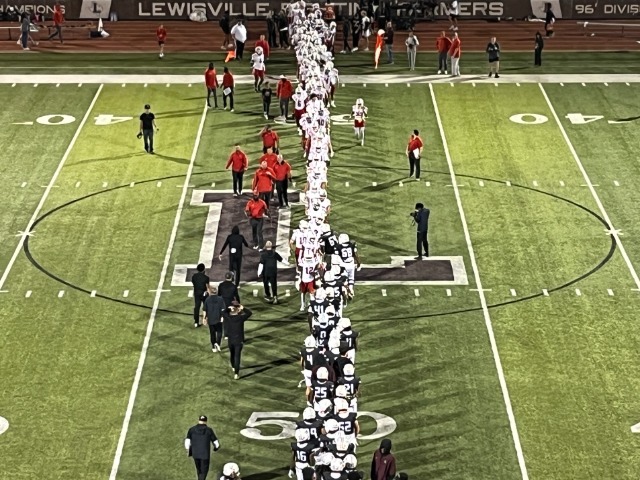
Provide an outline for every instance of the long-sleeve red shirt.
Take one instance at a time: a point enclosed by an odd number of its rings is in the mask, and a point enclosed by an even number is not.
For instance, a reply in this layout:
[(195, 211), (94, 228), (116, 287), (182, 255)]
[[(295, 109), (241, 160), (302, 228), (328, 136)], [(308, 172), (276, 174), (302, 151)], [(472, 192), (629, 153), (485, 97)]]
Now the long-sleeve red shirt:
[(219, 86), (217, 78), (217, 76), (215, 68), (213, 69), (208, 69), (208, 67), (205, 71), (205, 81), (206, 87), (211, 89), (216, 88)]
[(451, 46), (449, 50), (449, 55), (454, 58), (460, 58), (461, 54), (461, 42), (459, 38), (454, 38), (452, 42), (451, 41)]
[(252, 190), (256, 190), (260, 193), (271, 192), (273, 188), (273, 181), (275, 177), (273, 170), (266, 168), (260, 168), (255, 172), (252, 186)]
[(273, 170), (275, 174), (275, 179), (278, 181), (282, 181), (286, 179), (290, 178), (291, 166), (287, 161), (283, 161), (282, 163), (278, 162), (274, 165)]
[(445, 36), (444, 38), (443, 36), (437, 38), (436, 43), (436, 48), (439, 53), (447, 53), (449, 50), (451, 46), (451, 40)]
[(224, 88), (233, 88), (234, 86), (234, 79), (231, 73), (227, 72), (228, 73), (224, 73), (223, 78), (222, 84)]
[(262, 47), (265, 59), (269, 57), (270, 52), (270, 48), (268, 42), (265, 40), (257, 40), (255, 46), (258, 47), (258, 46)]
[(241, 151), (235, 151), (231, 153), (225, 168), (229, 168), (231, 166), (233, 172), (244, 172), (248, 167), (248, 161), (247, 157), (245, 153)]

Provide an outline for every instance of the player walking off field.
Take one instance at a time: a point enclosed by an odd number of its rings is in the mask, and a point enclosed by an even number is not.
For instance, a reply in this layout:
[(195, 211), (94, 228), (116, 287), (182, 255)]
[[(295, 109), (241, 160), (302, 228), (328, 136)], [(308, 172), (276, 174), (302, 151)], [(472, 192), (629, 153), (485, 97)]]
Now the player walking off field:
[(210, 62), (207, 69), (205, 71), (205, 83), (207, 90), (207, 102), (208, 108), (211, 108), (210, 98), (213, 94), (214, 101), (214, 105), (216, 109), (218, 108), (217, 97), (217, 87), (219, 86), (217, 78), (217, 74), (213, 62)]

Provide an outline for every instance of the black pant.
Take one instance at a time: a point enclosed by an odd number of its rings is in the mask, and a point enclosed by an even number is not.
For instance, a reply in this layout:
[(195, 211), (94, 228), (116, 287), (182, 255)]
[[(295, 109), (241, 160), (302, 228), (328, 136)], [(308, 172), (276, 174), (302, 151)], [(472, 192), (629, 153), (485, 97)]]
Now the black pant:
[(276, 30), (274, 29), (268, 29), (268, 43), (271, 48), (277, 48), (278, 46), (276, 36)]
[(214, 324), (209, 324), (210, 339), (212, 347), (217, 344), (219, 347), (222, 341), (223, 323), (219, 322)]
[(144, 145), (145, 151), (149, 152), (153, 152), (154, 150), (153, 141), (154, 133), (153, 129), (144, 129), (143, 132)]
[(264, 292), (265, 296), (270, 298), (273, 297), (277, 297), (277, 273), (263, 273), (263, 280)]
[(229, 271), (234, 272), (234, 282), (237, 287), (239, 285), (241, 269), (242, 259), (242, 255), (238, 253), (229, 255)]
[(266, 192), (261, 192), (259, 193), (259, 197), (266, 203), (267, 207), (269, 207), (272, 194), (271, 190)]
[(263, 232), (262, 234), (264, 218), (256, 218), (251, 218), (250, 223), (252, 230), (253, 245), (262, 248), (263, 246)]
[(279, 98), (279, 103), (281, 114), (283, 117), (288, 118), (289, 100), (287, 97), (286, 99), (282, 98), (280, 100)]
[(352, 33), (352, 44), (354, 49), (359, 47), (358, 46), (360, 38), (360, 34), (359, 32), (357, 33), (353, 32), (355, 33)]
[(410, 153), (409, 151), (409, 160), (410, 172), (409, 176), (412, 176), (415, 169), (415, 176), (416, 180), (420, 180), (420, 158), (415, 156), (412, 150)]
[(245, 46), (244, 42), (241, 42), (237, 40), (235, 41), (236, 49), (236, 53), (235, 51), (236, 59), (237, 60), (241, 60), (243, 57), (244, 46)]
[(244, 172), (238, 172), (232, 171), (233, 185), (233, 189), (234, 193), (240, 195), (242, 194), (243, 182), (243, 176)]
[(211, 106), (210, 102), (210, 98), (212, 94), (214, 99), (214, 105), (216, 109), (218, 107), (217, 98), (217, 93), (216, 88), (208, 88), (207, 101), (208, 106)]
[(210, 465), (210, 458), (204, 459), (200, 459), (194, 458), (194, 462), (195, 464), (198, 477), (198, 480), (206, 480), (209, 471)]
[(351, 47), (349, 46), (348, 39), (348, 35), (344, 35), (343, 33), (343, 50), (347, 52), (349, 52), (351, 51)]
[(223, 91), (223, 106), (225, 109), (227, 106), (227, 97), (229, 100), (229, 105), (231, 110), (235, 109), (234, 108), (234, 105), (233, 88), (231, 88), (231, 92), (227, 95), (226, 96)]
[(60, 43), (63, 43), (62, 30), (62, 29), (61, 25), (56, 25), (54, 26), (55, 30), (50, 36), (49, 34), (48, 40), (50, 40), (57, 36), (59, 37), (60, 41)]
[(438, 70), (441, 71), (447, 71), (447, 52), (439, 52), (438, 55)]
[(283, 48), (286, 46), (288, 47), (289, 46), (288, 37), (288, 30), (280, 30), (279, 33), (280, 47)]
[(271, 101), (269, 97), (269, 100), (263, 100), (263, 111), (265, 115), (269, 116), (270, 105)]
[(285, 206), (289, 206), (288, 197), (288, 178), (283, 180), (276, 181), (276, 189), (278, 197), (279, 205), (280, 207)]
[(193, 294), (194, 298), (194, 323), (200, 323), (200, 314), (205, 298), (205, 291), (194, 290)]
[(429, 257), (429, 248), (427, 236), (427, 231), (418, 231), (417, 234), (417, 245), (416, 245), (418, 256), (421, 257), (423, 256), (423, 248), (424, 250), (424, 256)]
[(537, 66), (541, 66), (541, 54), (542, 50), (540, 49), (535, 49), (534, 52), (534, 65)]
[(228, 345), (230, 354), (230, 363), (235, 373), (238, 374), (240, 369), (241, 355), (243, 345), (242, 343), (238, 344), (230, 344)]

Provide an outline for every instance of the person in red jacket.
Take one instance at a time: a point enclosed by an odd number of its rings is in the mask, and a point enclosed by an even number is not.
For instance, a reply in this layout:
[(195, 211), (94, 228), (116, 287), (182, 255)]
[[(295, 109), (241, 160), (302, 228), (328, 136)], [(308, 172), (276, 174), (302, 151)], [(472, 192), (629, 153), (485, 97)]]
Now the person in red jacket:
[(419, 135), (419, 132), (416, 128), (411, 135), (406, 149), (406, 154), (409, 160), (410, 172), (409, 177), (413, 176), (415, 169), (416, 180), (420, 180), (420, 162), (422, 154), (423, 146), (423, 142)]
[(266, 125), (261, 131), (260, 134), (263, 144), (263, 153), (266, 153), (270, 147), (274, 153), (278, 153), (279, 140), (279, 136), (276, 132), (272, 130), (270, 125)]
[(371, 480), (394, 480), (396, 473), (396, 464), (395, 457), (391, 454), (392, 442), (388, 439), (383, 439), (378, 450), (375, 451), (371, 466)]
[(248, 159), (245, 153), (240, 148), (239, 144), (236, 144), (234, 150), (231, 154), (228, 160), (225, 168), (228, 169), (231, 167), (232, 173), (234, 197), (240, 196), (242, 195), (243, 181), (243, 176), (248, 167)]
[(270, 49), (269, 44), (265, 38), (265, 35), (260, 35), (259, 39), (260, 40), (256, 41), (255, 47), (262, 47), (265, 60), (269, 60)]
[(211, 108), (210, 99), (211, 95), (213, 95), (215, 108), (218, 109), (217, 98), (217, 87), (219, 86), (217, 78), (217, 74), (213, 62), (210, 62), (208, 67), (205, 71), (205, 83), (207, 90), (207, 102), (208, 108)]
[(268, 215), (268, 206), (259, 196), (258, 192), (254, 190), (252, 199), (249, 200), (245, 208), (245, 214), (249, 219), (252, 230), (253, 242), (253, 249), (258, 249), (262, 250), (264, 243), (262, 230), (263, 230), (264, 217)]
[(459, 63), (461, 55), (461, 42), (457, 32), (454, 32), (453, 35), (450, 49), (449, 50), (449, 54), (451, 58), (451, 64), (452, 76), (460, 76), (460, 72)]
[(260, 198), (263, 199), (267, 206), (269, 206), (272, 192), (274, 187), (275, 173), (267, 167), (267, 162), (262, 162), (254, 175), (252, 186), (252, 190), (258, 192)]
[(234, 112), (234, 100), (233, 96), (234, 92), (234, 84), (235, 84), (233, 76), (229, 70), (228, 67), (224, 67), (224, 71), (222, 84), (223, 90), (223, 109), (227, 111), (227, 99), (229, 99), (230, 112)]
[(162, 58), (164, 57), (164, 47), (167, 35), (167, 32), (164, 26), (162, 24), (157, 28), (156, 33), (156, 35), (159, 47), (160, 47), (159, 57)]
[(286, 161), (284, 159), (282, 155), (278, 155), (276, 164), (274, 165), (273, 170), (275, 174), (276, 185), (276, 189), (278, 197), (279, 207), (282, 209), (290, 209), (288, 199), (288, 185), (292, 178), (291, 173), (291, 165)]
[(60, 3), (56, 2), (53, 15), (54, 29), (55, 29), (53, 33), (49, 35), (48, 40), (52, 40), (54, 37), (58, 36), (61, 44), (63, 44), (62, 27), (63, 22), (64, 24), (64, 16), (62, 12), (62, 8)]
[(288, 115), (289, 103), (293, 95), (294, 91), (292, 84), (284, 75), (280, 75), (280, 80), (277, 85), (277, 90), (276, 94), (279, 100), (280, 107), (281, 113), (281, 118), (286, 122)]
[(438, 74), (447, 74), (447, 57), (449, 50), (451, 46), (451, 40), (446, 36), (446, 32), (442, 30), (440, 37), (437, 38), (436, 43), (436, 48), (438, 52)]
[(261, 165), (263, 161), (267, 163), (267, 168), (273, 170), (276, 163), (277, 163), (278, 159), (278, 155), (273, 152), (273, 148), (269, 147), (266, 152), (260, 157), (259, 162)]

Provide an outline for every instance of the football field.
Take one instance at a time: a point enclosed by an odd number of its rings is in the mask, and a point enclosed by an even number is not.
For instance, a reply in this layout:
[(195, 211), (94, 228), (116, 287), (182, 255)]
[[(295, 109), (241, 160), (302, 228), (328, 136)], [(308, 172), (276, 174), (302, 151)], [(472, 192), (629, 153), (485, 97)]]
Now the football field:
[[(359, 468), (367, 471), (371, 456), (385, 435), (393, 439), (398, 468), (416, 479), (636, 479), (640, 470), (640, 439), (632, 427), (640, 422), (640, 326), (635, 324), (640, 300), (640, 226), (636, 220), (640, 196), (640, 132), (640, 78), (590, 77), (573, 84), (561, 77), (512, 77), (497, 83), (478, 77), (428, 83), (407, 76), (344, 77), (332, 114), (332, 140), (336, 153), (328, 173), (332, 228), (356, 240), (363, 263), (388, 273), (359, 286), (345, 313), (362, 334), (357, 368), (363, 382)], [(193, 464), (181, 446), (188, 427), (206, 413), (223, 446), (212, 458), (212, 469), (234, 460), (247, 480), (285, 479), (290, 459), (291, 425), (306, 406), (298, 362), (307, 327), (294, 286), (284, 284), (279, 306), (265, 304), (255, 275), (241, 290), (242, 302), (255, 311), (248, 328), (240, 380), (234, 382), (226, 354), (211, 354), (207, 330), (193, 328), (190, 292), (180, 275), (184, 266), (197, 264), (206, 249), (202, 239), (224, 214), (203, 200), (209, 194), (230, 196), (231, 174), (223, 169), (233, 145), (239, 142), (251, 160), (245, 191), (262, 151), (258, 133), (264, 124), (259, 96), (246, 83), (237, 88), (235, 113), (204, 108), (203, 86), (186, 76), (147, 75), (131, 84), (116, 76), (22, 77), (0, 85), (0, 190), (3, 194), (0, 216), (0, 434), (0, 479), (87, 479), (170, 480), (192, 476)], [(456, 265), (454, 279), (436, 279), (433, 262), (404, 268), (403, 258), (415, 256), (415, 233), (409, 215), (417, 201), (430, 208), (430, 254)], [(298, 190), (306, 177), (295, 126), (276, 124), (284, 157), (291, 162)], [(144, 103), (150, 103), (157, 118), (156, 156), (147, 155), (135, 135)], [(415, 127), (426, 142), (420, 182), (407, 178), (406, 140)], [(347, 117), (358, 96), (369, 108), (365, 147), (358, 145)], [(268, 232), (282, 240), (290, 218), (282, 214)], [(304, 216), (302, 205), (291, 208), (292, 225)], [(243, 233), (250, 238), (248, 221), (235, 218)], [(216, 259), (212, 268), (220, 275), (228, 263)], [(257, 252), (249, 251), (244, 263), (257, 264)]]

